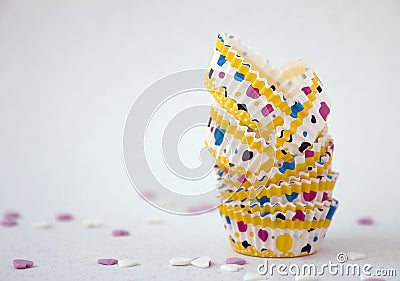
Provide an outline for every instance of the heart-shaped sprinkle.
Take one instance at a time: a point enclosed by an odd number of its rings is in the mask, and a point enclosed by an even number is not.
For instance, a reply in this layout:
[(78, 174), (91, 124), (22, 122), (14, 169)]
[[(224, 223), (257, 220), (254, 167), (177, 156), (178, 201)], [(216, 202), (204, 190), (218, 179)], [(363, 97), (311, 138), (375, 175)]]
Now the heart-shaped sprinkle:
[(311, 275), (296, 275), (295, 280), (298, 281), (314, 281), (319, 279), (315, 276)]
[(34, 264), (33, 261), (21, 259), (17, 259), (13, 260), (13, 266), (17, 269), (22, 269), (31, 268), (33, 265)]
[(123, 260), (119, 260), (118, 263), (119, 267), (131, 267), (136, 266), (140, 264), (139, 261), (132, 259), (121, 259)]
[(244, 275), (243, 280), (244, 281), (264, 281), (266, 280), (264, 276), (260, 275), (259, 273), (253, 272), (248, 272)]
[(3, 216), (4, 219), (15, 220), (20, 218), (20, 214), (18, 212), (14, 211), (8, 211), (4, 213)]
[(70, 221), (74, 218), (73, 217), (71, 214), (67, 213), (60, 213), (62, 214), (58, 214), (56, 218), (57, 218), (58, 221), (63, 221), (61, 222)]
[(187, 265), (191, 263), (191, 259), (183, 257), (174, 257), (169, 260), (169, 263), (174, 266), (183, 266)]
[(84, 226), (87, 228), (99, 228), (103, 226), (103, 225), (102, 221), (95, 219), (89, 219), (84, 221)]
[(105, 265), (114, 265), (118, 263), (118, 260), (116, 259), (111, 258), (107, 258), (105, 259), (100, 259), (96, 262), (98, 262), (98, 264)]
[(366, 259), (367, 257), (367, 255), (363, 254), (364, 253), (352, 252), (347, 252), (346, 254), (349, 260), (353, 260), (351, 261)]
[(32, 224), (33, 226), (34, 227), (40, 229), (47, 229), (51, 228), (52, 225), (50, 223), (46, 222), (36, 222)]
[(211, 258), (206, 256), (202, 257), (200, 257), (193, 260), (191, 262), (192, 265), (201, 268), (207, 268), (209, 267), (211, 262)]
[(113, 230), (112, 232), (112, 236), (117, 237), (128, 236), (130, 235), (129, 231), (120, 229), (116, 229), (118, 230)]
[(248, 262), (244, 259), (237, 257), (231, 257), (226, 259), (226, 264), (232, 264), (243, 265), (247, 263)]
[(2, 226), (6, 227), (10, 227), (17, 226), (18, 224), (15, 220), (7, 219), (3, 220), (0, 223)]
[(146, 222), (149, 224), (160, 224), (164, 221), (159, 217), (155, 216), (151, 217), (146, 218)]
[(224, 264), (226, 265), (221, 265), (220, 268), (222, 271), (232, 272), (236, 272), (242, 269), (243, 267), (241, 265), (233, 264)]
[(359, 218), (357, 221), (358, 224), (361, 225), (370, 225), (374, 224), (374, 221), (372, 217), (361, 217), (363, 218)]

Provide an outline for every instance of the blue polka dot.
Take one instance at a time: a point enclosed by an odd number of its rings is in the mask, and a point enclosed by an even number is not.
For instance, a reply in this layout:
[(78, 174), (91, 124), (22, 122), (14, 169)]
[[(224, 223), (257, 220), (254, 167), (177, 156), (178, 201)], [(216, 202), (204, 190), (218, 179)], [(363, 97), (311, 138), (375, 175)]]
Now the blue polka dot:
[(318, 241), (318, 237), (316, 235), (313, 239), (313, 242), (317, 242)]
[(234, 75), (234, 80), (235, 80), (240, 82), (244, 80), (244, 75), (242, 73), (236, 72)]
[(307, 137), (307, 131), (303, 131), (303, 136), (306, 137)]
[(226, 130), (222, 129), (218, 126), (214, 131), (215, 145), (220, 146), (222, 144)]

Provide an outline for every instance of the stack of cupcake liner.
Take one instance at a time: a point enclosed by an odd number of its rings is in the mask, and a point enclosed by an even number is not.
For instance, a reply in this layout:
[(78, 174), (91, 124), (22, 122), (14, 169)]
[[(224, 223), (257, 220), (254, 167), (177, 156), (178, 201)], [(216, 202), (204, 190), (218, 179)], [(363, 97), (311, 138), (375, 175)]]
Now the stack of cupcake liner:
[(338, 206), (338, 201), (331, 197), (339, 174), (331, 169), (335, 142), (328, 132), (327, 119), (330, 112), (330, 101), (319, 79), (304, 60), (296, 60), (281, 69), (276, 68), (272, 64), (235, 37), (219, 33), (205, 79), (205, 85), (214, 99), (211, 108), (205, 144), (216, 160), (217, 187), (221, 198), (219, 209), (233, 249), (242, 254), (263, 257), (289, 257), (309, 255), (318, 250)]

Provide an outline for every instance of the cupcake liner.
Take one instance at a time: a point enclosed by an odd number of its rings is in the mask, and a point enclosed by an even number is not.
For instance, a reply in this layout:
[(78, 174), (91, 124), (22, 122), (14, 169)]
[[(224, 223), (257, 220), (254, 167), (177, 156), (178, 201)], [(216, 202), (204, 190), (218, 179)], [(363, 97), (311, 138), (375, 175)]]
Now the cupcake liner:
[[(332, 200), (328, 200), (321, 202), (311, 203), (313, 202), (299, 203), (288, 203), (284, 204), (278, 203), (257, 202), (252, 204), (248, 201), (229, 200), (223, 203), (219, 206), (219, 210), (223, 215), (242, 220), (246, 223), (255, 223), (256, 219), (260, 225), (271, 225), (272, 222), (280, 228), (292, 227), (294, 221), (298, 220), (301, 222), (317, 220), (324, 220), (332, 204), (337, 204)], [(301, 227), (301, 225), (297, 225), (296, 227)]]
[(310, 173), (311, 176), (320, 175), (326, 175), (332, 172), (331, 167), (334, 149), (334, 143), (332, 139), (322, 134), (318, 139), (317, 143), (314, 144), (313, 148), (306, 151), (305, 155), (295, 156), (291, 155), (287, 156), (287, 160), (277, 160), (274, 167), (268, 172), (261, 171), (256, 175), (249, 175), (252, 177), (246, 177), (246, 175), (231, 174), (230, 170), (225, 169), (224, 172), (221, 176), (227, 185), (234, 187), (248, 187), (252, 186), (256, 188), (260, 186), (266, 186), (270, 183), (276, 183), (287, 180), (290, 176), (295, 176), (302, 172)]
[(331, 173), (333, 174), (319, 176), (309, 179), (305, 178), (289, 178), (289, 182), (284, 182), (277, 184), (271, 184), (267, 187), (260, 187), (253, 190), (253, 187), (247, 188), (232, 189), (221, 180), (217, 186), (220, 196), (225, 200), (238, 200), (243, 203), (248, 202), (251, 204), (259, 203), (266, 204), (264, 203), (274, 204), (278, 203), (282, 204), (291, 203), (312, 203), (323, 202), (332, 198), (332, 195), (339, 173)]
[(220, 164), (234, 173), (240, 175), (244, 174), (248, 176), (252, 176), (262, 171), (267, 172), (271, 170), (275, 163), (275, 148), (273, 144), (266, 143), (264, 139), (257, 137), (257, 133), (245, 126), (239, 125), (235, 118), (227, 112), (216, 103), (211, 106), (210, 112), (209, 129), (206, 138), (205, 143), (207, 147)]
[[(234, 250), (242, 254), (263, 257), (289, 257), (302, 256), (312, 254), (318, 250), (330, 224), (334, 214), (338, 206), (338, 201), (332, 200), (330, 204), (322, 206), (322, 211), (315, 211), (319, 219), (306, 220), (302, 221), (296, 218), (295, 220), (281, 219), (277, 217), (279, 213), (279, 211), (273, 220), (267, 215), (263, 217), (257, 214), (251, 215), (241, 211), (224, 213), (224, 210), (220, 206), (220, 214), (224, 221), (224, 226), (229, 236), (230, 242)], [(309, 213), (309, 218), (313, 216), (312, 211), (303, 215), (306, 217)]]
[[(260, 122), (261, 134), (270, 141), (272, 131), (277, 131), (277, 146), (284, 146), (288, 152), (300, 154), (314, 142), (319, 133), (326, 123), (326, 118), (329, 113), (329, 102), (315, 74), (310, 78), (311, 71), (305, 66), (296, 65), (287, 67), (284, 71), (280, 71), (270, 66), (269, 62), (261, 59), (232, 36), (228, 37), (224, 34), (220, 34), (217, 41), (217, 45), (209, 65), (209, 71), (206, 77), (206, 86), (217, 101), (224, 107), (244, 124), (253, 129), (256, 125), (255, 122)], [(276, 83), (283, 83), (283, 91), (292, 86), (285, 97), (283, 93), (278, 91), (280, 86)], [(301, 137), (292, 138), (298, 131), (301, 126)], [(293, 94), (300, 89), (299, 84), (302, 88), (300, 93)], [(239, 113), (245, 116), (240, 119)], [(285, 80), (277, 80), (283, 76)], [(303, 119), (307, 120), (303, 126)], [(303, 83), (299, 83), (300, 77)]]

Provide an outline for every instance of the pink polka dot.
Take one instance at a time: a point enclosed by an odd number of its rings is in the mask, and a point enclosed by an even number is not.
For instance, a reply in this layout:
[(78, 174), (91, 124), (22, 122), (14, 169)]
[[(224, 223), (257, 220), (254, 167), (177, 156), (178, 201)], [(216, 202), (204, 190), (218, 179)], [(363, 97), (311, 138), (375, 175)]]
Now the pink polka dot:
[(266, 230), (260, 229), (258, 232), (258, 236), (264, 243), (268, 238), (268, 232)]
[(309, 158), (314, 156), (314, 151), (308, 150), (306, 150), (305, 153), (305, 158)]
[(314, 200), (317, 194), (315, 191), (311, 191), (308, 193), (304, 192), (303, 195), (303, 199), (304, 197), (305, 201), (310, 201)]
[(247, 228), (247, 223), (246, 225), (243, 221), (239, 221), (238, 223), (237, 221), (237, 225), (240, 232), (246, 232)]
[(242, 183), (246, 182), (246, 178), (245, 175), (243, 175), (237, 180), (240, 180), (238, 181)]
[(299, 220), (303, 221), (305, 220), (305, 216), (304, 212), (300, 210), (296, 210), (296, 214), (292, 217), (292, 221)]
[(328, 116), (330, 112), (330, 108), (328, 106), (325, 102), (321, 102), (320, 105), (321, 105), (319, 109), (319, 112), (322, 117), (325, 121), (327, 120), (327, 116)]
[(274, 109), (272, 105), (271, 104), (267, 104), (261, 111), (262, 115), (265, 117), (270, 114), (270, 113), (274, 111)]
[(303, 86), (302, 90), (306, 95), (310, 94), (312, 91), (310, 87), (308, 86), (304, 87)]
[(219, 75), (219, 78), (223, 79), (225, 77), (225, 73), (223, 72), (219, 72), (218, 77)]
[(259, 89), (255, 88), (250, 85), (247, 89), (246, 91), (246, 95), (251, 98), (254, 99), (256, 99), (260, 97), (261, 96), (259, 92)]

